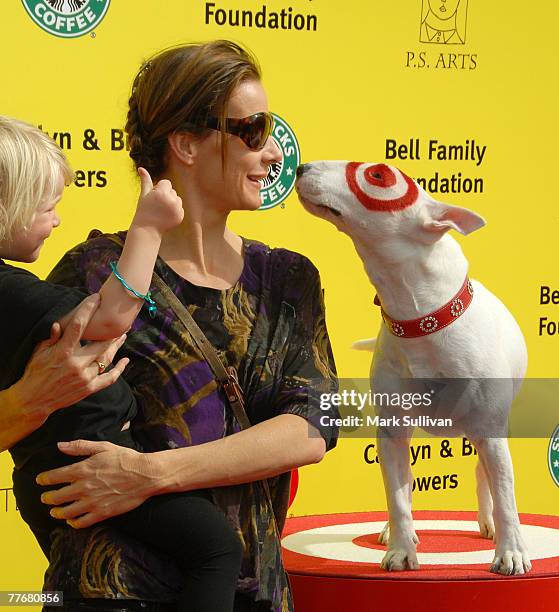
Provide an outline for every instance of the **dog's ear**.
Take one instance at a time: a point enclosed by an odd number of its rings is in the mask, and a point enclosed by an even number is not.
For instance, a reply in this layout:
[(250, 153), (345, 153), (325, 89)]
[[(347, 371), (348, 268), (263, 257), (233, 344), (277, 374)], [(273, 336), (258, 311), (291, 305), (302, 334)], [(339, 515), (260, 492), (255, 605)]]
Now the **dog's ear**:
[(486, 224), (485, 220), (478, 214), (468, 209), (456, 206), (446, 204), (433, 200), (429, 200), (426, 204), (425, 208), (428, 213), (428, 217), (423, 222), (422, 229), (429, 242), (433, 242), (437, 240), (445, 233), (452, 228), (465, 236), (482, 227)]

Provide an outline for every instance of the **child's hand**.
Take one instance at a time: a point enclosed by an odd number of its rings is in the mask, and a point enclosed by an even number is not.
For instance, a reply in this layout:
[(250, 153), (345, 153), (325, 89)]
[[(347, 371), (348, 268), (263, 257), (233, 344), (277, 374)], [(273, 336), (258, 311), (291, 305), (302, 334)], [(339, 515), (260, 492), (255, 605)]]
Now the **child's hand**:
[(138, 170), (141, 182), (141, 191), (134, 220), (135, 225), (146, 227), (152, 227), (162, 233), (182, 223), (184, 213), (182, 206), (182, 200), (173, 189), (170, 181), (166, 179), (160, 180), (154, 187), (150, 174), (141, 166)]

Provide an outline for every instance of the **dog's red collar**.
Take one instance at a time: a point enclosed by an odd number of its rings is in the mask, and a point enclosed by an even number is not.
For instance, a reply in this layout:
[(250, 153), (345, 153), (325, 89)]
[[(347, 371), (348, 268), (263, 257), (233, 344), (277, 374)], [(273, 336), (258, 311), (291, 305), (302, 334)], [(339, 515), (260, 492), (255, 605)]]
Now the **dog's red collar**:
[(381, 312), (383, 319), (391, 333), (397, 337), (406, 338), (415, 338), (429, 335), (444, 328), (460, 317), (466, 310), (470, 304), (473, 298), (473, 287), (467, 276), (461, 288), (455, 296), (439, 309), (424, 316), (413, 320), (395, 320), (388, 316), (382, 307), (378, 296), (375, 296), (374, 304), (381, 306)]

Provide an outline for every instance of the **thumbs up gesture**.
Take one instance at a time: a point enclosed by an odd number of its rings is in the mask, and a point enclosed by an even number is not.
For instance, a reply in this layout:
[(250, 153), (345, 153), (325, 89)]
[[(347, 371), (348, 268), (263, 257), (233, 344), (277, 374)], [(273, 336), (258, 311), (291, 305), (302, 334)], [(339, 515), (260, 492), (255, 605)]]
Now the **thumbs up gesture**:
[(141, 183), (141, 190), (133, 223), (137, 226), (152, 227), (162, 234), (182, 222), (184, 215), (182, 200), (177, 194), (169, 180), (165, 179), (161, 180), (154, 185), (151, 177), (148, 171), (141, 167), (137, 169)]

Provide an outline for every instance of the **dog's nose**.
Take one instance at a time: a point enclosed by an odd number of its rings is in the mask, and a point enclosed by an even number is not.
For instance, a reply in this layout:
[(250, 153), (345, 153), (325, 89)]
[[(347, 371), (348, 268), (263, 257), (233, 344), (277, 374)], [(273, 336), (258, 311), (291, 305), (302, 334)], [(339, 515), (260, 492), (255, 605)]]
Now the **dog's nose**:
[(302, 164), (298, 166), (296, 170), (296, 175), (298, 178), (302, 176), (309, 168), (309, 164)]

